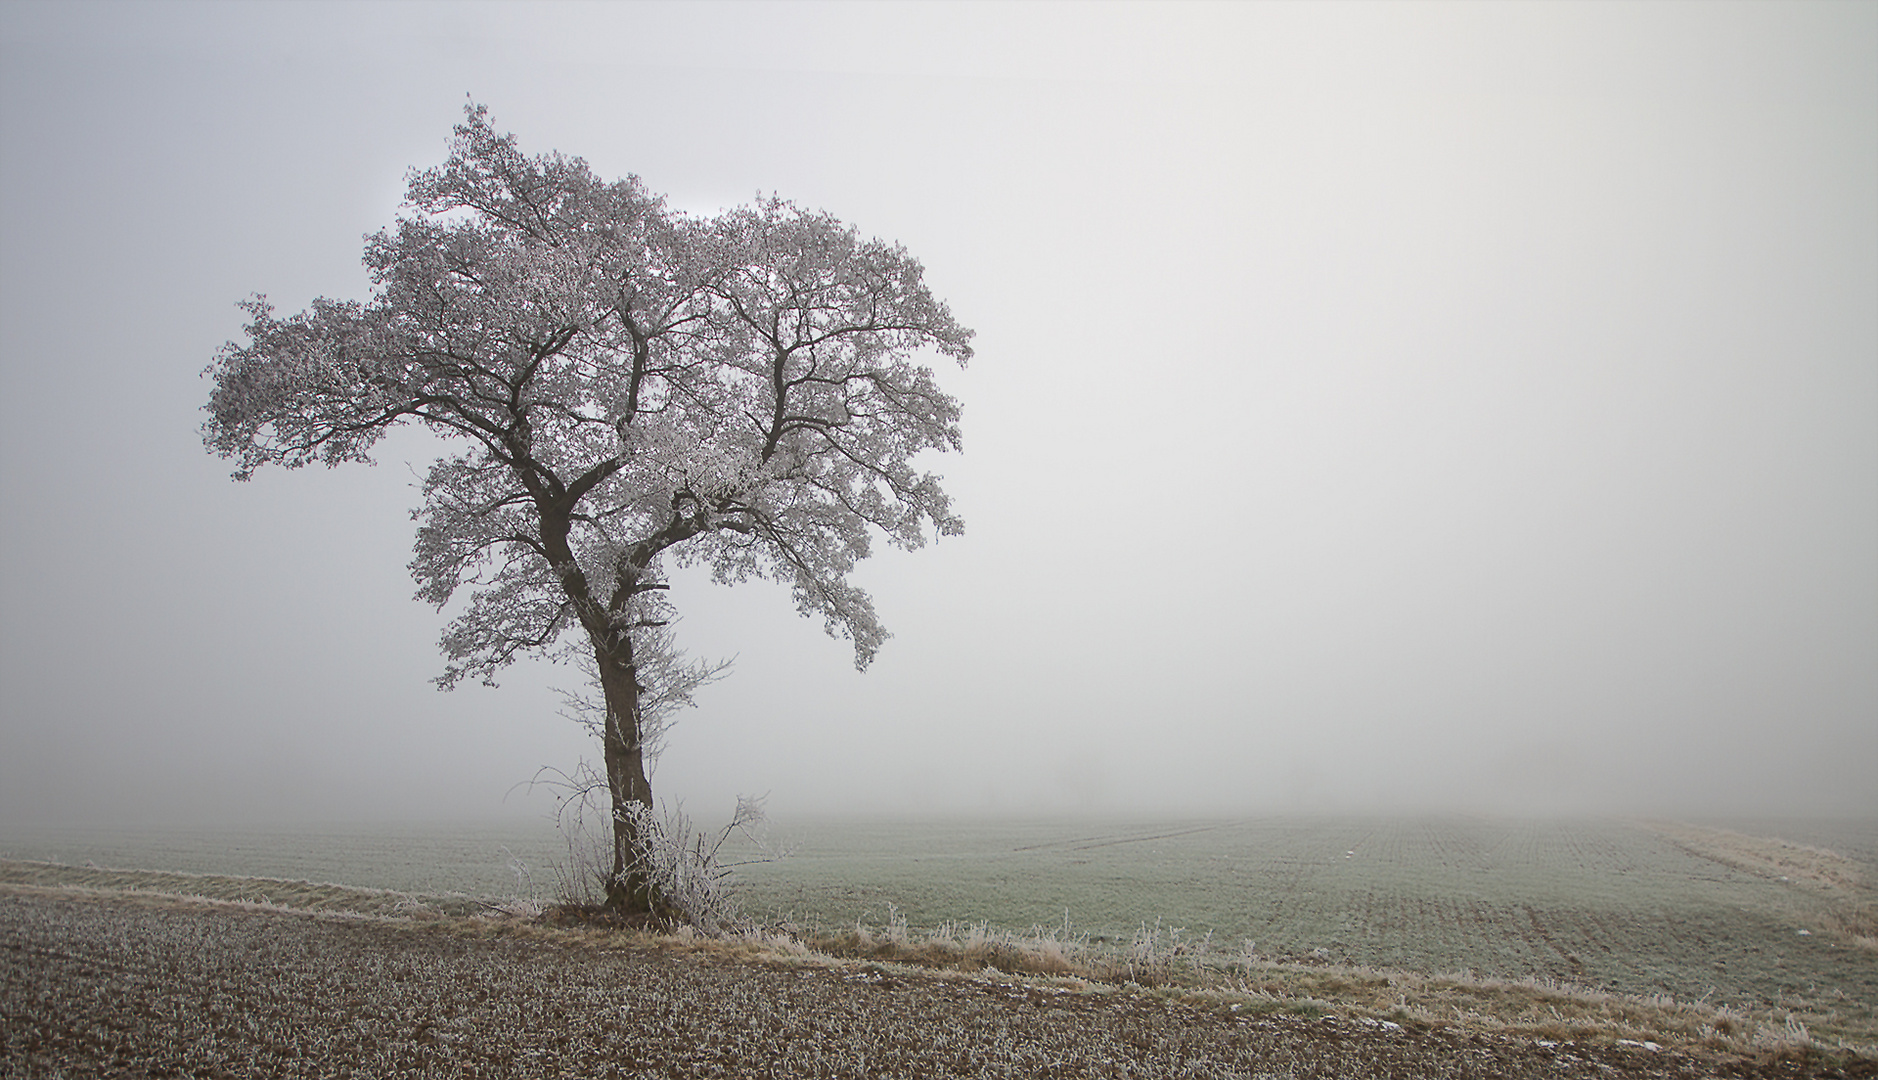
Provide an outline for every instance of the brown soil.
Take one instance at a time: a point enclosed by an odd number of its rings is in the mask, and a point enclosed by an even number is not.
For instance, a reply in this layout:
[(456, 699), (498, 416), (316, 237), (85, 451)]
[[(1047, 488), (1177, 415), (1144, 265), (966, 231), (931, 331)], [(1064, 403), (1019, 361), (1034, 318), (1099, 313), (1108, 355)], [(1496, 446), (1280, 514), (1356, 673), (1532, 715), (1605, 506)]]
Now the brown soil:
[(1748, 1060), (1698, 1059), (1676, 1051), (1613, 1044), (1545, 1043), (1451, 1029), (1400, 1027), (1375, 1020), (1241, 1015), (1147, 992), (1081, 992), (995, 974), (946, 975), (896, 967), (740, 958), (729, 951), (646, 937), (509, 929), (485, 920), (410, 921), (306, 914), (68, 889), (0, 886), (0, 1077), (985, 1077), (1278, 1078), (1878, 1077), (1878, 1062), (1831, 1063), (1804, 1055)]

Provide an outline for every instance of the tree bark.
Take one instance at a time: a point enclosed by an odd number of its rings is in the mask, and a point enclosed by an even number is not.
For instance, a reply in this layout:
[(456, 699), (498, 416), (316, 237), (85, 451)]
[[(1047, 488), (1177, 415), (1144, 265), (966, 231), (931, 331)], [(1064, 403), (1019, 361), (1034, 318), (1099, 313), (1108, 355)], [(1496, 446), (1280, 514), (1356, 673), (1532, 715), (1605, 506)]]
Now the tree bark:
[[(608, 784), (613, 852), (605, 889), (607, 907), (626, 915), (664, 914), (664, 906), (648, 873), (646, 856), (648, 841), (632, 811), (637, 807), (649, 812), (654, 804), (644, 765), (640, 693), (631, 634), (627, 628), (614, 625), (607, 608), (593, 600), (589, 584), (567, 542), (572, 522), (561, 500), (534, 488), (540, 515), (543, 550), (560, 576), (563, 589), (574, 605), (592, 646), (604, 698), (603, 759)], [(631, 580), (621, 586), (631, 596)]]
[(606, 716), (603, 732), (603, 757), (609, 788), (613, 841), (612, 867), (606, 885), (607, 906), (624, 914), (659, 914), (664, 904), (646, 870), (646, 838), (631, 810), (636, 806), (649, 811), (653, 805), (649, 781), (645, 773), (641, 725), (640, 692), (629, 633), (617, 632), (611, 635), (616, 640), (595, 642), (596, 659), (605, 702)]

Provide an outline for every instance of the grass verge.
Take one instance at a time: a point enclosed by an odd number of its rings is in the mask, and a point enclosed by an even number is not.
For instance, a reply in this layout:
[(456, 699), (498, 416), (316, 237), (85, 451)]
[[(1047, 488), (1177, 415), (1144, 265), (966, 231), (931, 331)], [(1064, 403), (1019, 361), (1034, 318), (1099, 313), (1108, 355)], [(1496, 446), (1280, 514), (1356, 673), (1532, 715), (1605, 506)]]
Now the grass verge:
[(1335, 964), (1319, 958), (1266, 958), (1249, 950), (1223, 954), (1206, 939), (1183, 941), (1179, 932), (1144, 926), (1128, 946), (1093, 945), (1064, 926), (1014, 934), (982, 926), (945, 926), (923, 933), (891, 921), (885, 928), (858, 926), (832, 931), (792, 931), (813, 951), (827, 956), (967, 971), (990, 970), (1064, 980), (1087, 987), (1122, 986), (1175, 996), (1192, 1003), (1239, 1012), (1334, 1015), (1424, 1027), (1452, 1026), (1537, 1040), (1652, 1043), (1742, 1057), (1807, 1050), (1878, 1060), (1878, 1010), (1869, 1002), (1796, 1002), (1790, 1007), (1745, 1009), (1656, 995), (1629, 995), (1545, 979), (1480, 978), (1467, 973), (1435, 974)]

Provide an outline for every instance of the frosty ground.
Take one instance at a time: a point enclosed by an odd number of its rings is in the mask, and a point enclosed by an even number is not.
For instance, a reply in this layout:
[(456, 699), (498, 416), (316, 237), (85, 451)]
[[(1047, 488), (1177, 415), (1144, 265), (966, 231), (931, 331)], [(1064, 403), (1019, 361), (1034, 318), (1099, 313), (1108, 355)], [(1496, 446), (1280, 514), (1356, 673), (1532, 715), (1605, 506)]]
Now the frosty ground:
[(1420, 1022), (1404, 1024), (1316, 1008), (1258, 1011), (1206, 994), (1010, 975), (996, 970), (938, 972), (900, 965), (836, 960), (803, 950), (630, 933), (554, 929), (524, 918), (299, 910), (95, 888), (16, 884), (0, 885), (0, 1072), (9, 1077), (195, 1076), (782, 1077), (1541, 1077), (1878, 1076), (1878, 1062), (1796, 1046), (1743, 1056), (1621, 1040), (1547, 1040)]

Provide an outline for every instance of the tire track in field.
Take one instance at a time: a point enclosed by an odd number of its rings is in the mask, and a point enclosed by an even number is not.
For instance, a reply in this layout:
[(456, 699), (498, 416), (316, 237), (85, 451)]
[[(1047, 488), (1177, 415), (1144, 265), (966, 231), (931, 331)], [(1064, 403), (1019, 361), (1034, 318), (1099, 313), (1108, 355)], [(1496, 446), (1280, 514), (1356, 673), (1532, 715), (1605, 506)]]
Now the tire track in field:
[(1548, 920), (1531, 904), (1524, 904), (1520, 906), (1526, 918), (1529, 929), (1526, 939), (1529, 943), (1541, 944), (1557, 956), (1574, 979), (1583, 979), (1587, 973), (1584, 963), (1575, 953), (1561, 944), (1547, 925)]
[(1015, 853), (1060, 848), (1071, 850), (1084, 850), (1186, 836), (1249, 825), (1249, 820), (1222, 822), (1165, 832), (1136, 836), (1095, 836), (1052, 841), (1015, 847), (1010, 850)]

